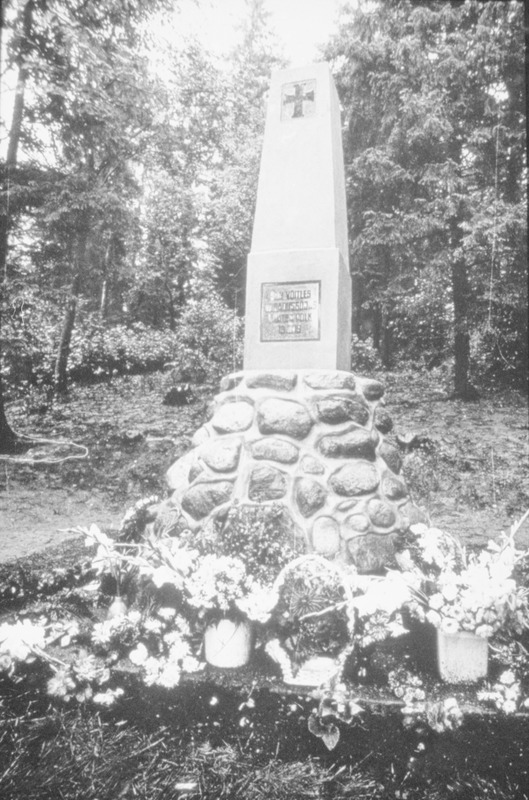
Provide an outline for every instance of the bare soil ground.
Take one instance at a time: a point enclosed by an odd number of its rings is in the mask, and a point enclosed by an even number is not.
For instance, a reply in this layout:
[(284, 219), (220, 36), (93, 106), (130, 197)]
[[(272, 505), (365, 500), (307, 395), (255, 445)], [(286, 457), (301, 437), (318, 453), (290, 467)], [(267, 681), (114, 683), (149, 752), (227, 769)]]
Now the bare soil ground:
[[(36, 394), (11, 404), (7, 411), (11, 422), (18, 431), (37, 440), (25, 456), (0, 461), (0, 562), (10, 562), (73, 538), (72, 529), (94, 523), (107, 530), (116, 529), (126, 509), (142, 497), (154, 494), (165, 496), (164, 474), (169, 466), (190, 448), (190, 438), (207, 416), (207, 407), (217, 387), (200, 387), (189, 405), (177, 408), (162, 405), (162, 375), (118, 379), (109, 384), (73, 388), (68, 402), (47, 404)], [(483, 543), (507, 529), (529, 506), (529, 426), (527, 397), (515, 392), (491, 393), (472, 403), (448, 400), (448, 390), (434, 373), (392, 373), (378, 376), (386, 383), (386, 407), (395, 424), (391, 436), (399, 439), (404, 462), (403, 471), (414, 500), (427, 511), (434, 525), (458, 534), (469, 544)], [(69, 442), (86, 447), (86, 458), (72, 458), (80, 453)], [(529, 529), (520, 532), (519, 542), (529, 546)]]

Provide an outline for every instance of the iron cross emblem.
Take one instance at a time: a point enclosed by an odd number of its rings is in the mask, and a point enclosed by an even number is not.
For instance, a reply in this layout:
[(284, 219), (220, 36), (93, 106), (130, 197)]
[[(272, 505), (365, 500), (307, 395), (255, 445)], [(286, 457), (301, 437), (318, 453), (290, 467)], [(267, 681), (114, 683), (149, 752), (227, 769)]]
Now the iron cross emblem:
[(288, 119), (299, 118), (313, 115), (315, 111), (315, 92), (316, 80), (309, 80), (307, 81), (286, 84), (282, 86), (281, 108), (281, 120)]

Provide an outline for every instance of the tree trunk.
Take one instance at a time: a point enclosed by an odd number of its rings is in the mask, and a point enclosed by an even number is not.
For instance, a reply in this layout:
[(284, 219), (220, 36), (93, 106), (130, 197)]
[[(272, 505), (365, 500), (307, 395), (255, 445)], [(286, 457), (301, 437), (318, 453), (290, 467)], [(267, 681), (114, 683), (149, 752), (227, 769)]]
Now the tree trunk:
[(75, 272), (66, 309), (54, 372), (54, 388), (56, 396), (66, 396), (68, 389), (67, 370), (72, 334), (74, 327), (81, 282), (81, 277), (86, 261), (88, 230), (86, 229), (79, 234), (76, 256)]
[(361, 338), (362, 309), (363, 296), (362, 289), (362, 276), (357, 271), (353, 270), (351, 273), (352, 299), (352, 333), (359, 338)]
[(382, 314), (380, 305), (377, 303), (372, 306), (371, 315), (372, 313), (372, 333), (373, 345), (379, 354), (381, 353), (382, 331)]
[(111, 236), (106, 247), (103, 262), (103, 276), (100, 299), (99, 311), (101, 320), (106, 320), (108, 312), (110, 279), (113, 250), (113, 237)]
[(99, 311), (101, 320), (105, 320), (107, 316), (108, 304), (108, 280), (105, 278), (102, 283), (100, 299), (100, 306)]
[(392, 345), (391, 332), (388, 326), (388, 315), (386, 310), (382, 307), (381, 316), (381, 336), (380, 351), (382, 363), (384, 368), (388, 369), (391, 367), (392, 353)]
[(54, 389), (57, 396), (65, 396), (68, 390), (67, 371), (68, 361), (70, 350), (71, 338), (75, 323), (80, 277), (78, 273), (75, 277), (71, 288), (62, 329), (57, 358), (55, 366), (54, 381)]
[(15, 454), (26, 449), (26, 445), (22, 444), (16, 433), (12, 429), (8, 422), (5, 412), (4, 402), (3, 385), (1, 375), (0, 376), (0, 453), (5, 454)]
[[(27, 79), (27, 69), (25, 65), (25, 59), (31, 37), (34, 5), (33, 0), (29, 0), (25, 5), (22, 14), (22, 32), (17, 61), (18, 65), (17, 83), (5, 165), (5, 171), (2, 177), (2, 189), (7, 199), (5, 209), (0, 210), (0, 329), (1, 332), (1, 315), (4, 299), (4, 293), (7, 271), (8, 240), (10, 223), (9, 210), (9, 186), (12, 172), (17, 165), (18, 148), (21, 132), (24, 113), (25, 91)], [(5, 406), (2, 381), (0, 375), (0, 452), (4, 454), (14, 453), (26, 449), (10, 426), (5, 413)], [(2, 16), (2, 27), (4, 21)]]
[(453, 396), (463, 399), (476, 399), (479, 395), (469, 381), (470, 351), (469, 311), (470, 289), (466, 262), (460, 248), (462, 233), (457, 218), (452, 218), (450, 222), (450, 244), (453, 251), (451, 269), (451, 277), (454, 315), (454, 391)]
[(381, 344), (381, 357), (383, 365), (386, 369), (390, 369), (392, 357), (392, 338), (391, 331), (388, 324), (390, 314), (388, 310), (389, 299), (387, 291), (390, 285), (393, 268), (393, 261), (390, 247), (384, 246), (382, 250), (384, 273), (385, 296), (381, 308), (382, 339)]

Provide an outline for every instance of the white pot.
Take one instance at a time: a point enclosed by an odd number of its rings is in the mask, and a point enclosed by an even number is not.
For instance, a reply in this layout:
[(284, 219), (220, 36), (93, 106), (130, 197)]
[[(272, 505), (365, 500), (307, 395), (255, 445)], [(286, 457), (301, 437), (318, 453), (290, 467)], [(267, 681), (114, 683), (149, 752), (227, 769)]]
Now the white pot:
[(465, 631), (454, 633), (447, 633), (437, 629), (437, 659), (439, 675), (446, 683), (467, 683), (476, 682), (487, 676), (488, 666), (488, 640), (473, 633)]
[(246, 620), (236, 621), (228, 618), (224, 618), (207, 626), (204, 636), (204, 648), (206, 661), (213, 666), (224, 668), (236, 668), (246, 665), (249, 661), (251, 656), (253, 643), (253, 630), (251, 622)]

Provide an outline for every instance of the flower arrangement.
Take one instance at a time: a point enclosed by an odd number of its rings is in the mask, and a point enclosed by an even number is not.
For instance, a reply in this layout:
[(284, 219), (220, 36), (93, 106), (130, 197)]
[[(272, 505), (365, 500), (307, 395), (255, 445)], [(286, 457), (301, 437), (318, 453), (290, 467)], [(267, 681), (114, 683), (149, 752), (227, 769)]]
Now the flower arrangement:
[(317, 686), (326, 678), (341, 672), (346, 658), (353, 644), (354, 616), (349, 576), (339, 567), (321, 556), (311, 554), (296, 558), (283, 569), (275, 581), (274, 588), (277, 598), (270, 627), (270, 638), (266, 645), (266, 651), (281, 667), (284, 679), (291, 683), (314, 682)]
[(191, 646), (191, 631), (186, 620), (171, 609), (160, 609), (157, 620), (152, 618), (146, 621), (140, 628), (140, 639), (133, 650), (129, 652), (129, 660), (140, 669), (142, 677), (146, 685), (150, 686), (155, 684), (167, 688), (172, 688), (178, 685), (183, 673), (191, 673), (200, 670), (203, 666), (193, 654)]
[(96, 650), (109, 653), (115, 661), (125, 656), (137, 668), (146, 686), (155, 684), (168, 688), (178, 685), (183, 673), (197, 671), (202, 666), (194, 654), (192, 632), (186, 616), (188, 595), (187, 582), (196, 566), (198, 551), (187, 546), (186, 542), (163, 534), (157, 537), (152, 533), (139, 542), (113, 540), (93, 525), (85, 532), (87, 545), (96, 546), (96, 552), (93, 563), (100, 577), (110, 573), (115, 579), (118, 586), (125, 584), (129, 589), (128, 601), (136, 604), (137, 608), (128, 609), (125, 603), (121, 613), (113, 614), (93, 626), (91, 634), (92, 643)]
[(202, 617), (215, 618), (231, 615), (244, 616), (251, 620), (263, 623), (267, 621), (277, 600), (276, 593), (257, 581), (248, 574), (245, 564), (240, 558), (209, 554), (198, 560), (185, 583), (187, 602), (198, 610)]
[[(523, 637), (507, 654), (504, 630), (518, 635), (529, 628), (529, 599), (523, 576), (524, 555), (515, 548), (514, 536), (529, 513), (505, 536), (479, 553), (467, 552), (455, 538), (424, 525), (412, 526), (407, 549), (400, 560), (401, 571), (391, 570), (382, 576), (362, 576), (352, 567), (344, 567), (315, 554), (297, 556), (290, 547), (288, 530), (275, 536), (282, 521), (281, 508), (265, 514), (262, 509), (238, 509), (229, 526), (222, 522), (219, 536), (195, 535), (183, 530), (177, 538), (163, 531), (146, 530), (140, 538), (112, 539), (94, 525), (80, 530), (94, 551), (88, 573), (99, 580), (75, 591), (84, 592), (97, 617), (80, 624), (65, 611), (54, 622), (37, 614), (0, 625), (0, 669), (14, 677), (21, 665), (41, 658), (51, 672), (47, 690), (58, 699), (112, 705), (123, 693), (115, 681), (115, 665), (135, 670), (147, 686), (175, 687), (183, 675), (203, 668), (199, 656), (204, 630), (229, 618), (260, 623), (267, 651), (282, 667), (284, 678), (303, 686), (310, 672), (324, 692), (317, 714), (311, 716), (311, 730), (331, 747), (336, 741), (336, 722), (348, 724), (362, 711), (342, 676), (345, 661), (354, 651), (356, 668), (382, 640), (406, 634), (406, 612), (444, 631), (470, 631), (486, 638), (495, 635), (493, 654), (501, 668), (492, 673), (500, 677), (480, 694), (480, 699), (507, 713), (529, 707), (523, 698), (529, 660)], [(443, 705), (428, 705), (422, 682), (411, 674), (402, 675), (388, 672), (388, 685), (403, 702), (405, 717), (413, 722), (424, 718), (435, 731), (459, 725), (460, 711), (451, 699)], [(121, 606), (107, 610), (109, 593), (120, 596)], [(69, 648), (63, 659), (58, 647)]]
[(513, 632), (519, 632), (529, 624), (529, 590), (515, 580), (516, 567), (526, 555), (516, 549), (514, 541), (515, 534), (529, 514), (528, 511), (520, 521), (514, 524), (509, 535), (503, 534), (499, 542), (489, 541), (487, 547), (479, 552), (469, 552), (453, 537), (437, 529), (418, 524), (411, 527), (412, 539), (410, 543), (409, 554), (412, 563), (410, 573), (419, 583), (415, 591), (415, 601), (409, 604), (412, 613), (422, 621), (426, 621), (446, 633), (468, 631), (488, 639), (501, 628), (509, 627)]
[(198, 649), (197, 637), (207, 630), (207, 626), (227, 618), (265, 623), (276, 601), (274, 593), (248, 573), (245, 563), (239, 557), (202, 553), (191, 545), (195, 542), (190, 535), (176, 538), (163, 533), (157, 536), (151, 532), (139, 541), (113, 541), (94, 526), (86, 531), (88, 543), (96, 546), (94, 564), (100, 576), (108, 573), (114, 576), (116, 584), (129, 586), (129, 596), (141, 610), (139, 622), (131, 617), (139, 612), (125, 608), (95, 626), (93, 634), (100, 646), (117, 647), (121, 652), (128, 647), (127, 657), (139, 669), (147, 686), (155, 683), (167, 687), (177, 684), (182, 673), (196, 671), (200, 666), (194, 653)]
[(405, 634), (409, 631), (404, 625), (402, 610), (412, 598), (412, 588), (413, 582), (408, 575), (393, 570), (382, 576), (356, 576), (354, 598), (352, 603), (357, 615), (355, 635), (356, 641), (360, 649), (365, 649), (371, 645), (389, 638), (394, 638)]
[(499, 710), (506, 714), (514, 713), (520, 708), (529, 708), (529, 699), (522, 699), (521, 683), (515, 671), (509, 669), (502, 672), (495, 683), (487, 688), (482, 690), (478, 694), (478, 699), (494, 705)]
[(43, 651), (49, 640), (43, 619), (35, 623), (28, 619), (24, 619), (11, 623), (3, 623), (0, 627), (0, 668), (9, 675), (13, 675), (19, 662), (33, 662)]
[(273, 504), (269, 506), (243, 505), (231, 508), (225, 517), (215, 519), (205, 530), (200, 544), (204, 552), (239, 558), (244, 553), (244, 562), (247, 573), (261, 583), (272, 584), (281, 570), (300, 553), (296, 547), (291, 522), (283, 507), (279, 505)]

